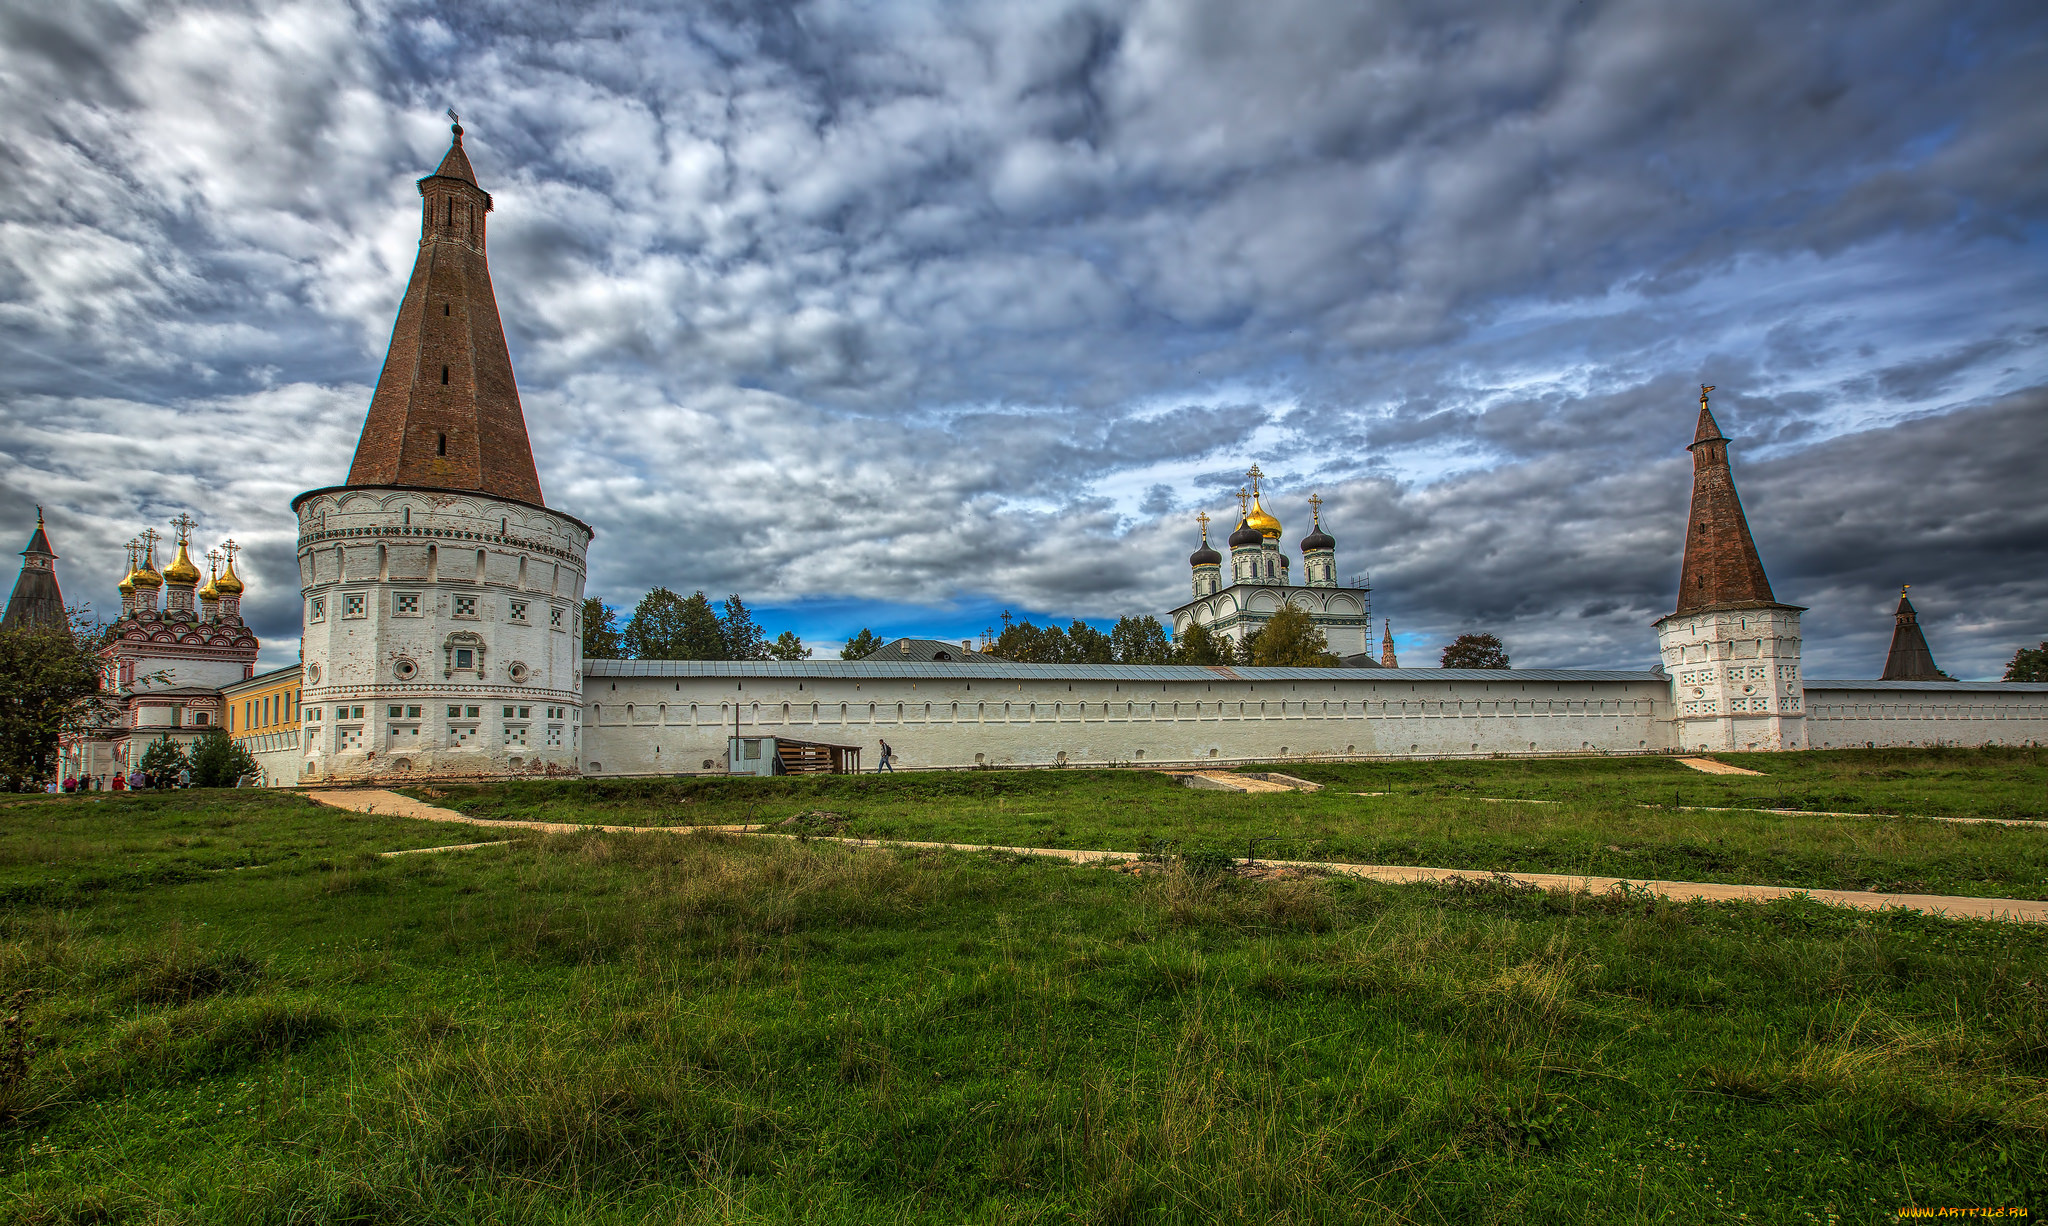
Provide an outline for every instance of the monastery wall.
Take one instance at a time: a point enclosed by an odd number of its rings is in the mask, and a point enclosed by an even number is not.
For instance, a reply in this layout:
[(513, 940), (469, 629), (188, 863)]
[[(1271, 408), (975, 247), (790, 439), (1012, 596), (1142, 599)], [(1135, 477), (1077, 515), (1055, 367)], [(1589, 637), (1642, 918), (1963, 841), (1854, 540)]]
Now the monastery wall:
[(905, 769), (1123, 764), (1217, 764), (1278, 758), (1659, 752), (1671, 747), (1670, 682), (1656, 672), (1291, 669), (1035, 665), (586, 661), (583, 773), (604, 776), (723, 772), (730, 736), (772, 736), (860, 747), (865, 768), (874, 768), (880, 739), (888, 739)]
[(2048, 744), (2048, 684), (1810, 680), (1805, 687), (1807, 748), (2021, 745)]

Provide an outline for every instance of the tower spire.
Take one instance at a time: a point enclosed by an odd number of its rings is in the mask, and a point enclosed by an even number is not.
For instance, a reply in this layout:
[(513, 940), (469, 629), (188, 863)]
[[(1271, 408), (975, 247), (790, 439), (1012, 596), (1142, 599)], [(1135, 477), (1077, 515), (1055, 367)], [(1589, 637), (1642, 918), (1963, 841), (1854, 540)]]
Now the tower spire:
[(1951, 679), (1936, 666), (1923, 632), (1917, 622), (1917, 613), (1907, 595), (1910, 585), (1902, 585), (1899, 603), (1895, 612), (1895, 628), (1888, 655), (1880, 681), (1943, 681)]
[(450, 148), (434, 173), (417, 181), (423, 204), (422, 234), (416, 264), (394, 324), (389, 351), (372, 400), (348, 479), (350, 485), (396, 485), (472, 491), (537, 505), (544, 504), (485, 255), (485, 217), (493, 208), (490, 194), (479, 188), (462, 143), (463, 128), (455, 123)]
[(0, 625), (8, 630), (29, 626), (64, 628), (68, 626), (61, 590), (56, 577), (54, 564), (57, 557), (48, 539), (42, 509), (38, 506), (36, 526), (22, 553), (23, 563)]
[(1728, 439), (1722, 434), (1710, 410), (1708, 398), (1714, 386), (1701, 385), (1699, 417), (1694, 441), (1689, 447), (1695, 462), (1694, 485), (1676, 613), (1684, 614), (1715, 607), (1776, 603), (1744, 515), (1728, 459)]

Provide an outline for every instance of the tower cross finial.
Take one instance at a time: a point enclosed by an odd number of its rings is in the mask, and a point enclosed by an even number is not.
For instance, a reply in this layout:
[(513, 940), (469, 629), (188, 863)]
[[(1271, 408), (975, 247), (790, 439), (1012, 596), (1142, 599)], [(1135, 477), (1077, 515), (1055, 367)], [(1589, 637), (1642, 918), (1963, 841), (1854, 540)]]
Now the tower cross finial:
[(1242, 486), (1236, 495), (1240, 505), (1240, 519), (1244, 518), (1248, 514), (1251, 495)]
[(241, 547), (230, 537), (223, 541), (221, 548), (230, 567), (232, 567), (233, 561)]
[(178, 530), (178, 544), (182, 546), (188, 543), (192, 529), (197, 526), (197, 522), (187, 513), (182, 512), (179, 516), (168, 521), (169, 525)]
[(1203, 545), (1207, 545), (1208, 527), (1211, 518), (1206, 511), (1200, 511), (1196, 517), (1201, 526), (1201, 536)]
[(1309, 497), (1308, 501), (1312, 507), (1312, 512), (1315, 526), (1320, 527), (1319, 513), (1323, 501), (1319, 494), (1313, 494)]
[(1251, 492), (1254, 499), (1258, 498), (1261, 490), (1261, 483), (1265, 475), (1255, 461), (1246, 474), (1251, 480)]
[(153, 560), (154, 546), (161, 535), (153, 528), (145, 528), (139, 535), (139, 542), (142, 550), (142, 554), (146, 565)]
[(218, 578), (220, 564), (223, 554), (221, 548), (207, 550), (206, 556), (209, 562), (209, 578)]

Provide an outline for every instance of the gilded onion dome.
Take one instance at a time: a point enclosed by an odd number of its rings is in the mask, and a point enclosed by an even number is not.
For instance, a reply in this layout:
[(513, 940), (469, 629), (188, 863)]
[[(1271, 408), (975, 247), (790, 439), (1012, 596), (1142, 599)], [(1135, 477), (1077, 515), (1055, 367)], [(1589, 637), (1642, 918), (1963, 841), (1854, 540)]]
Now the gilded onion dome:
[(185, 543), (180, 541), (177, 557), (163, 572), (163, 581), (174, 586), (187, 587), (197, 586), (202, 575), (188, 555)]
[(139, 589), (154, 589), (161, 588), (165, 581), (163, 576), (155, 569), (153, 556), (145, 555), (139, 566), (130, 576), (133, 587)]
[(135, 560), (131, 553), (130, 562), (130, 569), (121, 581), (117, 585), (117, 589), (124, 598), (133, 594), (136, 585), (134, 581), (136, 573)]
[(235, 573), (233, 557), (231, 553), (226, 561), (223, 571), (210, 585), (220, 595), (241, 595), (245, 589), (244, 584)]
[(1264, 538), (1276, 540), (1282, 536), (1283, 530), (1281, 522), (1263, 508), (1256, 494), (1249, 512), (1244, 523), (1260, 532)]
[(201, 600), (218, 600), (220, 596), (218, 585), (218, 577), (210, 578), (196, 593), (197, 598)]

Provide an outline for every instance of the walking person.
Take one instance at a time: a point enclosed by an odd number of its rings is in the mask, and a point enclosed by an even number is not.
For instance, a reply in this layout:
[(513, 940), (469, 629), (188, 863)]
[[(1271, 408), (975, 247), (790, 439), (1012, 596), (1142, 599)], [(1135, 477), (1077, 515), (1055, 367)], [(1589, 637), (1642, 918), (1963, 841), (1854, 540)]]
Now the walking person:
[(886, 740), (880, 740), (880, 751), (876, 773), (887, 771), (893, 773), (893, 750)]

